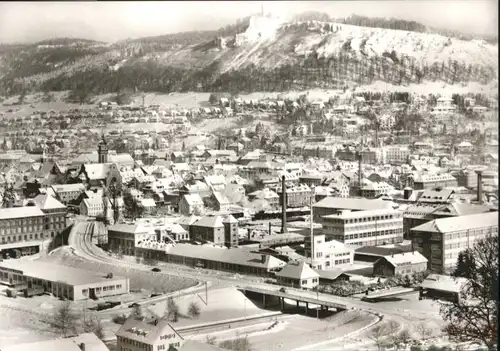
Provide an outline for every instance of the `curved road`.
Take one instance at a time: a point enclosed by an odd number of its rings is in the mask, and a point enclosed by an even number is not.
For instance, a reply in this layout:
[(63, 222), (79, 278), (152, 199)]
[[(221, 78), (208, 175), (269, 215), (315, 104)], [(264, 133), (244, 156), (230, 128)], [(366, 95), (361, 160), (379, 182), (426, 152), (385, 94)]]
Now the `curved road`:
[[(406, 303), (402, 306), (396, 306), (388, 302), (372, 303), (353, 298), (335, 296), (335, 300), (346, 304), (352, 308), (380, 314), (384, 315), (385, 319), (395, 320), (404, 328), (408, 330), (413, 334), (418, 335), (417, 324), (425, 323), (432, 328), (429, 322), (439, 325), (441, 319), (436, 311), (424, 311), (415, 303)], [(91, 237), (95, 228), (96, 223), (92, 222), (76, 222), (68, 240), (68, 244), (75, 249), (75, 254), (83, 258), (97, 262), (129, 267), (143, 271), (150, 271), (151, 267), (143, 264), (134, 263), (128, 262), (112, 257), (92, 243)], [(184, 277), (206, 282), (210, 284), (212, 288), (219, 286), (242, 286), (249, 284), (256, 287), (261, 286), (268, 289), (277, 289), (276, 285), (253, 281), (246, 277), (231, 278), (223, 276), (211, 276), (205, 273), (188, 271), (168, 265), (169, 273), (161, 272), (163, 274), (176, 275), (180, 277)], [(318, 295), (323, 296), (331, 300), (331, 295), (323, 294)], [(294, 289), (294, 293), (300, 294), (301, 290)], [(440, 333), (440, 328), (435, 328), (434, 332)], [(110, 313), (116, 313), (117, 310), (110, 310)], [(418, 300), (416, 296), (414, 300)], [(199, 290), (206, 288), (202, 287)]]

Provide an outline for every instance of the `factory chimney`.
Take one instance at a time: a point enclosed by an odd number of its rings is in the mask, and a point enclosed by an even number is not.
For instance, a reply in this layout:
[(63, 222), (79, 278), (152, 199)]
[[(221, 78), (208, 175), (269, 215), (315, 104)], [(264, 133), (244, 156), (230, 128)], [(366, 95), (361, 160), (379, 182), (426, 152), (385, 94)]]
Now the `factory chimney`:
[(282, 228), (281, 232), (284, 233), (288, 232), (287, 231), (286, 224), (286, 215), (287, 201), (286, 188), (285, 181), (285, 177), (283, 174), (282, 179)]
[(482, 204), (483, 202), (483, 193), (482, 176), (482, 172), (483, 171), (479, 170), (477, 172), (476, 170), (477, 176), (477, 199), (478, 203)]

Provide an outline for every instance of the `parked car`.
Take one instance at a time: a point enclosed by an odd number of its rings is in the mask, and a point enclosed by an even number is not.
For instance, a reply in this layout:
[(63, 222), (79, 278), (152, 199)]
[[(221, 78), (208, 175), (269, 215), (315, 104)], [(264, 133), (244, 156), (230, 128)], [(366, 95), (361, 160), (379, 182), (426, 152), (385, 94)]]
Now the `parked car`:
[(151, 270), (153, 272), (161, 272), (161, 269), (156, 267)]

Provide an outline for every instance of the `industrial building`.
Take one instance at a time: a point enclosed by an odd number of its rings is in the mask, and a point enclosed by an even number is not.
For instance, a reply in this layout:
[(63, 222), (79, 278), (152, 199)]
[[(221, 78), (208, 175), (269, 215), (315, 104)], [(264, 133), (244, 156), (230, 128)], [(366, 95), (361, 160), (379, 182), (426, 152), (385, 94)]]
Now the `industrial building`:
[(0, 263), (0, 281), (12, 285), (22, 285), (28, 288), (42, 288), (47, 292), (53, 294), (55, 297), (64, 298), (75, 301), (89, 299), (95, 299), (109, 296), (125, 294), (129, 293), (129, 278), (115, 276), (109, 274), (73, 268), (69, 267), (40, 261), (14, 260), (5, 260)]
[(0, 209), (0, 251), (7, 253), (12, 257), (15, 250), (19, 250), (20, 255), (27, 255), (39, 252), (42, 247), (44, 240), (54, 238), (66, 228), (66, 207), (54, 198), (49, 195), (40, 195), (35, 198), (27, 201), (26, 206)]
[(416, 227), (410, 230), (413, 247), (419, 251), (422, 255), (428, 259), (428, 270), (433, 272), (442, 274), (452, 269), (456, 264), (459, 252), (472, 247), (477, 240), (486, 238), (489, 235), (498, 235), (498, 212), (483, 213), (447, 218), (442, 218), (433, 220)]
[(403, 241), (403, 212), (392, 209), (378, 209), (374, 210), (356, 211), (342, 210), (334, 214), (323, 216), (318, 221), (323, 227), (323, 231), (328, 239), (336, 240), (346, 244), (357, 246), (374, 246), (399, 243)]
[(155, 242), (144, 242), (135, 249), (136, 256), (146, 258), (151, 258), (166, 262), (202, 268), (263, 276), (273, 276), (274, 272), (285, 266), (285, 262), (272, 256), (253, 252), (245, 248), (228, 248), (183, 244), (179, 244), (173, 245)]
[[(327, 270), (339, 265), (352, 264), (354, 261), (354, 250), (348, 247), (342, 242), (334, 240), (326, 241), (325, 238), (325, 234), (314, 234), (314, 236), (312, 268), (320, 270)], [(305, 239), (304, 243), (305, 251), (310, 254), (311, 250), (311, 242), (310, 236)], [(306, 255), (310, 257), (312, 255), (308, 254)]]
[(314, 222), (320, 221), (322, 216), (335, 214), (342, 210), (361, 211), (383, 209), (392, 209), (397, 205), (392, 202), (379, 199), (350, 198), (334, 197), (327, 197), (313, 205), (314, 213)]

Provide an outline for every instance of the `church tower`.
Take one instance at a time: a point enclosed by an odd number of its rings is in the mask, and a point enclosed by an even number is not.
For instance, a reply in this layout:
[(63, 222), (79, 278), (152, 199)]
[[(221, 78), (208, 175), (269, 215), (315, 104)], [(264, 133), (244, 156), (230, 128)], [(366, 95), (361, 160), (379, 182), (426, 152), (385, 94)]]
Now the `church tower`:
[(108, 163), (108, 148), (107, 143), (104, 136), (104, 132), (102, 135), (102, 138), (98, 145), (98, 163), (102, 164), (103, 163)]

